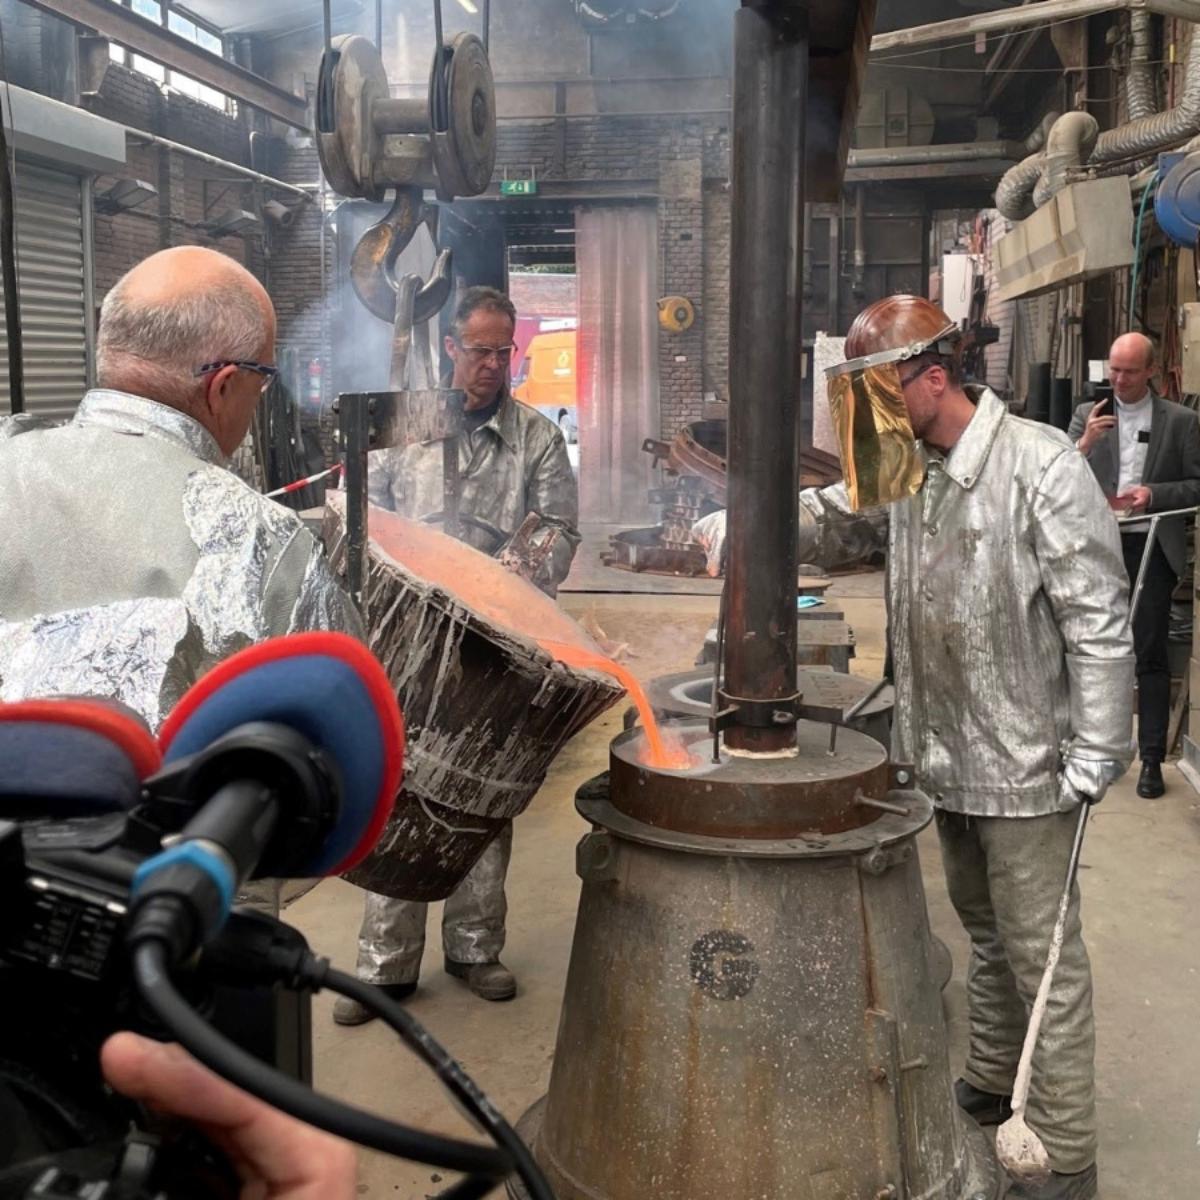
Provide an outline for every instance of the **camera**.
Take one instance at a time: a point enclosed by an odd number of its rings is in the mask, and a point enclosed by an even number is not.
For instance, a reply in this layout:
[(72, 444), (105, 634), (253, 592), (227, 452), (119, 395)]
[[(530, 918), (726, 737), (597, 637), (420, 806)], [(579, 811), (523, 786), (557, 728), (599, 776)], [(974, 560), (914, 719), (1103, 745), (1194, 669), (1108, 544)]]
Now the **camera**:
[[(453, 1058), (400, 1004), (313, 954), (299, 932), (267, 915), (236, 908), (239, 887), (256, 879), (308, 879), (348, 872), (369, 854), (388, 821), (402, 779), (404, 723), (382, 667), (360, 642), (337, 633), (304, 633), (258, 643), (220, 664), (186, 693), (154, 738), (127, 709), (102, 701), (61, 698), (0, 706), (0, 1199), (74, 1197), (80, 1200), (187, 1200), (238, 1195), (229, 1164), (191, 1128), (165, 1127), (106, 1087), (99, 1069), (99, 1047), (118, 1028), (178, 1042), (217, 1074), (291, 1116), (361, 1145), (466, 1176), (447, 1195), (483, 1195), (515, 1171), (534, 1200), (552, 1200), (553, 1194), (521, 1139)], [(324, 987), (352, 998), (379, 1016), (438, 1078), (491, 1144), (435, 1135), (370, 1114), (311, 1090), (311, 995)]]
[[(105, 1087), (99, 1068), (99, 1049), (109, 1034), (122, 1028), (165, 1039), (171, 1036), (138, 997), (125, 942), (137, 871), (187, 826), (256, 753), (260, 766), (278, 753), (282, 732), (247, 726), (242, 734), (144, 780), (133, 808), (87, 815), (38, 817), (38, 809), (88, 808), (69, 797), (14, 795), (0, 783), (6, 811), (23, 813), (23, 819), (0, 821), (0, 1128), (0, 1196), (236, 1196), (238, 1187), (226, 1164), (198, 1136), (182, 1129), (146, 1125), (146, 1114)], [(227, 1037), (265, 1063), (304, 1083), (311, 1082), (310, 990), (237, 980), (236, 956), (248, 940), (264, 937), (273, 920), (235, 912), (218, 934), (180, 974), (179, 983), (192, 1006)], [(317, 807), (332, 800), (331, 772), (318, 755), (310, 755), (311, 778), (322, 787)], [(312, 821), (314, 835), (328, 827), (328, 817)], [(104, 1182), (111, 1192), (87, 1191)]]

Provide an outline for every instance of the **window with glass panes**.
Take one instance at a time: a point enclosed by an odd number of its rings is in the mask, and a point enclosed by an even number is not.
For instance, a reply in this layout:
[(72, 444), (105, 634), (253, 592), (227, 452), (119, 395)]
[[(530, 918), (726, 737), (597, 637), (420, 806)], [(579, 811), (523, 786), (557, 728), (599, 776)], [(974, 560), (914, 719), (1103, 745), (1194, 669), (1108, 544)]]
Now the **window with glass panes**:
[[(219, 33), (199, 22), (183, 8), (164, 0), (113, 0), (145, 19), (159, 25), (165, 24), (170, 31), (218, 56), (224, 56), (224, 43)], [(110, 43), (111, 58), (162, 84), (223, 111), (233, 111), (233, 101), (225, 94), (178, 71), (171, 70), (115, 43)]]

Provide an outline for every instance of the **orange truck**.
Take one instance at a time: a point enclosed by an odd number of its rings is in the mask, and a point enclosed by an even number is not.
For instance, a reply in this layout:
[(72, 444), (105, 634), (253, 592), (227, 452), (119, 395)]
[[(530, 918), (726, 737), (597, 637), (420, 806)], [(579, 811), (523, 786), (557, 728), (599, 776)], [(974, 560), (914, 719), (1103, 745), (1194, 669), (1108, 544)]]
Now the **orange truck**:
[(572, 330), (538, 333), (531, 339), (513, 384), (513, 395), (522, 402), (540, 410), (557, 423), (564, 408), (573, 416), (576, 408), (576, 332)]

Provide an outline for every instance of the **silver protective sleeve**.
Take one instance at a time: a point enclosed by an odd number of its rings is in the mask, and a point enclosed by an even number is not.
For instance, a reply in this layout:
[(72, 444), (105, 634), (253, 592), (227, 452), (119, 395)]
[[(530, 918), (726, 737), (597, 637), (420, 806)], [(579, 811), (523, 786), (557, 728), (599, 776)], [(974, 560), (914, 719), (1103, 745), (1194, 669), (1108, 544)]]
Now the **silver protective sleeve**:
[(1071, 739), (1064, 752), (1063, 777), (1077, 795), (1099, 800), (1110, 785), (1123, 775), (1134, 755), (1132, 724), (1135, 659), (1131, 656), (1103, 659), (1067, 654), (1066, 659), (1069, 684)]
[(0, 623), (0, 699), (7, 702), (52, 695), (105, 696), (119, 699), (138, 713), (155, 730), (192, 681), (195, 663), (204, 654), (197, 631), (190, 623), (185, 605), (178, 599), (145, 598), (37, 617), (24, 622)]

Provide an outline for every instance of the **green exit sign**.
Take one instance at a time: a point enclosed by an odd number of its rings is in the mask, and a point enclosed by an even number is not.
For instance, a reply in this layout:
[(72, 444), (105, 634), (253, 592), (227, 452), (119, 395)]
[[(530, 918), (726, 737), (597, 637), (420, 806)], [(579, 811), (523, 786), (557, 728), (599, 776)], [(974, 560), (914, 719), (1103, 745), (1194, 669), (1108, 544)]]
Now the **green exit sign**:
[(536, 195), (538, 190), (537, 180), (532, 179), (523, 180), (502, 180), (500, 186), (502, 196), (527, 196)]

